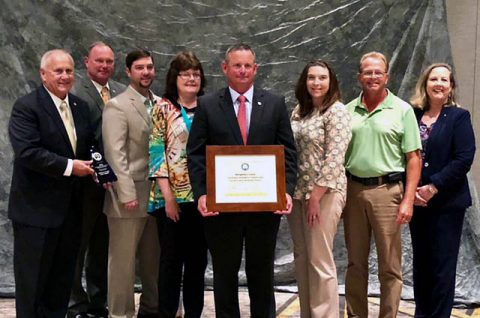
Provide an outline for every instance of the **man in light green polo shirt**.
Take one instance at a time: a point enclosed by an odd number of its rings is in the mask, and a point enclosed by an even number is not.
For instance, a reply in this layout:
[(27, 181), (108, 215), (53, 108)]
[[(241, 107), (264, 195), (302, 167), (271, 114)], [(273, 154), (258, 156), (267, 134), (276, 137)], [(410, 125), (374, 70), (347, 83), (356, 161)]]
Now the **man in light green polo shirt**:
[[(344, 215), (346, 244), (348, 252), (348, 265), (346, 277), (346, 291), (347, 311), (349, 317), (368, 317), (367, 293), (368, 289), (368, 261), (372, 232), (376, 244), (381, 296), (379, 318), (396, 317), (402, 289), (401, 242), (401, 224), (407, 224), (412, 217), (415, 192), (420, 177), (421, 167), (420, 149), (421, 143), (418, 127), (413, 110), (410, 105), (397, 97), (386, 88), (389, 79), (387, 58), (382, 54), (377, 52), (370, 52), (361, 57), (358, 78), (363, 90), (360, 96), (346, 105), (352, 116), (352, 139), (346, 155), (346, 167), (348, 176), (347, 199)], [(405, 171), (407, 182), (403, 184)]]

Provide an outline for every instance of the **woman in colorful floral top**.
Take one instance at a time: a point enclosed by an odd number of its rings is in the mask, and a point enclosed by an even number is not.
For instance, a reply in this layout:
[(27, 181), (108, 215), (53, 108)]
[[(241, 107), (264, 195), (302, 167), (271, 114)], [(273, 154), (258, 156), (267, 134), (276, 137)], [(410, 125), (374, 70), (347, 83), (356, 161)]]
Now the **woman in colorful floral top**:
[(183, 269), (183, 301), (186, 317), (200, 317), (203, 309), (204, 291), (204, 276), (207, 263), (207, 248), (203, 230), (203, 220), (195, 205), (187, 168), (186, 146), (198, 96), (202, 95), (206, 81), (200, 61), (192, 52), (181, 52), (172, 61), (166, 77), (166, 90), (163, 98), (157, 102), (152, 112), (153, 128), (150, 140), (150, 177), (156, 180), (149, 203), (149, 211), (157, 216), (161, 249), (159, 280), (159, 316), (175, 318), (178, 309)]
[(301, 317), (339, 317), (338, 288), (336, 270), (332, 251), (334, 238), (345, 202), (346, 192), (346, 179), (344, 165), (344, 157), (351, 137), (350, 116), (344, 105), (340, 102), (341, 96), (336, 76), (329, 63), (316, 59), (305, 66), (296, 85), (295, 95), (299, 103), (292, 113), (291, 121), (296, 143), (299, 167), (298, 179), (294, 197), (294, 204), (292, 213), (288, 218), (294, 245), (295, 269), (298, 286), (301, 311)]

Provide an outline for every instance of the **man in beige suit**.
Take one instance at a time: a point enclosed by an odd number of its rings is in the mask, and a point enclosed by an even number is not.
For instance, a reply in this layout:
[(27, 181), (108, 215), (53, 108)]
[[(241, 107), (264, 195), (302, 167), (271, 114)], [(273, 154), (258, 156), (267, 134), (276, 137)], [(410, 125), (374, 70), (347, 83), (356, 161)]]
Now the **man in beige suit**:
[(126, 58), (126, 71), (131, 83), (124, 92), (108, 102), (104, 108), (102, 130), (105, 156), (118, 178), (105, 198), (104, 212), (107, 216), (110, 235), (108, 265), (108, 305), (110, 317), (133, 317), (135, 313), (134, 298), (135, 268), (135, 257), (138, 252), (143, 291), (140, 301), (138, 317), (157, 317), (158, 305), (158, 291), (157, 291), (159, 251), (156, 219), (147, 215), (147, 204), (151, 183), (148, 179), (149, 141), (151, 122), (149, 111), (152, 107), (156, 96), (149, 90), (155, 76), (153, 57), (148, 51), (136, 50), (129, 53)]

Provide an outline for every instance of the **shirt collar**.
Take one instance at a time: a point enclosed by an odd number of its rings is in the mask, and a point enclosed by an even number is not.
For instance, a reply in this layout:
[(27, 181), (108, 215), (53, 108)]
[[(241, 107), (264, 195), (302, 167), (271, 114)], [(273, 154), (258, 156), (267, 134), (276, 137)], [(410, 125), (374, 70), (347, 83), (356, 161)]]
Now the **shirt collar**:
[(110, 91), (110, 89), (108, 81), (107, 81), (106, 85), (102, 85), (91, 79), (90, 79), (93, 84), (99, 93), (101, 94), (102, 89), (104, 86), (107, 87), (108, 91)]
[(232, 101), (234, 105), (237, 101), (239, 96), (242, 95), (246, 97), (248, 103), (253, 104), (253, 95), (254, 87), (253, 85), (243, 94), (239, 94), (239, 93), (229, 86), (229, 91), (232, 98)]
[(66, 102), (67, 106), (70, 106), (69, 103), (68, 93), (65, 99), (63, 100), (58, 97), (51, 92), (44, 86), (44, 87), (48, 93), (51, 97), (57, 109), (60, 109), (60, 106), (62, 102)]
[[(389, 89), (387, 89), (387, 97), (376, 107), (374, 111), (384, 109), (389, 109), (393, 108), (393, 94), (391, 93)], [(363, 96), (363, 92), (357, 97), (355, 107), (358, 108), (362, 109), (367, 110), (366, 106), (362, 103)]]
[[(129, 87), (131, 88), (134, 93), (138, 95), (144, 105), (147, 99), (144, 95), (140, 94), (137, 90), (130, 85)], [(150, 99), (154, 105), (155, 102), (155, 99), (153, 94), (152, 91), (149, 90)]]

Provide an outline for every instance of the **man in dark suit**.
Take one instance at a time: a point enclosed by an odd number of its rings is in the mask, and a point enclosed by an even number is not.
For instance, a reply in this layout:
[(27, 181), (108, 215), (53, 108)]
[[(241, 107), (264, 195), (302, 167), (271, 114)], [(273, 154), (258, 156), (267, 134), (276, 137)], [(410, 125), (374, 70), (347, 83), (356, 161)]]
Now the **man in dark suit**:
[[(198, 104), (187, 147), (189, 173), (195, 197), (198, 202), (198, 209), (205, 218), (205, 234), (212, 255), (214, 275), (214, 292), (216, 316), (224, 318), (231, 317), (240, 317), (238, 298), (238, 276), (244, 243), (246, 254), (246, 268), (251, 308), (251, 317), (271, 318), (275, 317), (275, 302), (273, 288), (273, 267), (276, 239), (281, 215), (290, 213), (292, 204), (291, 195), (294, 190), (296, 178), (296, 154), (293, 137), (284, 99), (254, 86), (254, 81), (258, 68), (254, 52), (251, 47), (245, 44), (237, 44), (228, 49), (222, 67), (228, 81), (228, 87), (217, 92), (200, 98)], [(220, 213), (210, 211), (206, 205), (206, 170), (205, 151), (207, 145), (244, 145), (272, 145), (277, 144), (285, 146), (287, 193), (287, 206), (286, 211), (245, 213)]]
[[(94, 317), (108, 317), (107, 301), (108, 226), (107, 220), (103, 210), (105, 191), (103, 187), (92, 180), (87, 180), (83, 199), (82, 222), (82, 236), (80, 250), (69, 305), (68, 317), (86, 318), (87, 314)], [(90, 46), (88, 55), (84, 60), (88, 77), (76, 81), (72, 93), (86, 101), (90, 112), (90, 121), (95, 132), (95, 144), (103, 152), (101, 132), (102, 128), (102, 113), (105, 103), (111, 98), (125, 90), (126, 86), (110, 79), (114, 72), (115, 57), (112, 48), (103, 42), (95, 42)], [(86, 291), (82, 285), (82, 276), (85, 264)]]
[(9, 216), (13, 223), (14, 237), (14, 270), (16, 286), (16, 313), (19, 318), (45, 317), (52, 318), (64, 318), (66, 313), (80, 241), (81, 229), (81, 194), (84, 182), (80, 177), (93, 174), (90, 161), (85, 161), (89, 156), (88, 149), (92, 141), (93, 132), (88, 121), (88, 106), (80, 99), (69, 93), (74, 81), (74, 63), (71, 55), (62, 50), (53, 50), (45, 53), (41, 60), (40, 73), (43, 84), (36, 90), (16, 101), (13, 107), (9, 124), (9, 134), (14, 153), (14, 164), (8, 210)]

